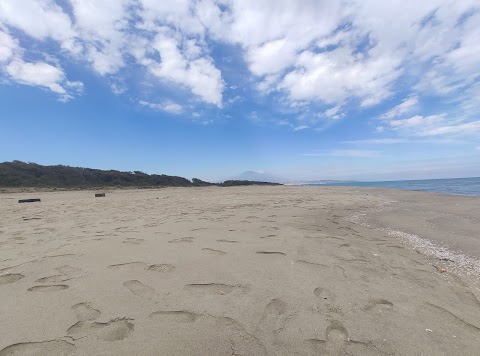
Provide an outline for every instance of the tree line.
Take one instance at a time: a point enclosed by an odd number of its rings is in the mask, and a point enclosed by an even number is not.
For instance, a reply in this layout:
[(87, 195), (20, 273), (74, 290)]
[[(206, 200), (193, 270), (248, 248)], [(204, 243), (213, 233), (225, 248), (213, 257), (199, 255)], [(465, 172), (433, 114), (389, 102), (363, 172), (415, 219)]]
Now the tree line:
[(191, 180), (182, 177), (160, 174), (149, 174), (139, 171), (128, 172), (113, 170), (105, 170), (67, 166), (63, 165), (46, 166), (33, 163), (15, 160), (11, 162), (6, 162), (0, 163), (0, 187), (55, 187), (60, 188), (105, 187), (141, 187), (145, 188), (154, 187), (188, 187), (211, 186), (224, 186), (222, 187), (253, 185), (278, 185), (277, 183), (273, 183), (238, 180), (228, 180), (221, 183), (211, 183), (195, 178)]

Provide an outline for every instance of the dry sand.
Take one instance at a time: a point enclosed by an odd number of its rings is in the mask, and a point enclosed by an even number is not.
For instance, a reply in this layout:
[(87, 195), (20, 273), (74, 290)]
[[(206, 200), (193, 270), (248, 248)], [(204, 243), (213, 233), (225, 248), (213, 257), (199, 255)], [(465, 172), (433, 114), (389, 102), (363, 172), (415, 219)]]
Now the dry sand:
[[(93, 198), (93, 192), (9, 193), (0, 196), (0, 355), (377, 355), (480, 355), (480, 292), (478, 288), (479, 224), (480, 199), (378, 189), (307, 187), (239, 187), (235, 188), (174, 188), (151, 190), (107, 191), (107, 198)], [(17, 199), (41, 197), (42, 203), (18, 204)], [(463, 248), (470, 256), (459, 253)]]

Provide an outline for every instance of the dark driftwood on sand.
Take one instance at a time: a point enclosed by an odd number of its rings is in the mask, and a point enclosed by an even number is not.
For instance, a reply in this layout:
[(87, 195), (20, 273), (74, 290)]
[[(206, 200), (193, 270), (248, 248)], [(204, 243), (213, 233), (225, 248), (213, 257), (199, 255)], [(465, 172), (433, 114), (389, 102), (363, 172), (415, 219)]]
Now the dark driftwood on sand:
[(105, 193), (95, 193), (95, 197), (105, 197)]
[(24, 203), (37, 202), (41, 202), (41, 199), (35, 198), (33, 199), (24, 199), (18, 200), (18, 203)]

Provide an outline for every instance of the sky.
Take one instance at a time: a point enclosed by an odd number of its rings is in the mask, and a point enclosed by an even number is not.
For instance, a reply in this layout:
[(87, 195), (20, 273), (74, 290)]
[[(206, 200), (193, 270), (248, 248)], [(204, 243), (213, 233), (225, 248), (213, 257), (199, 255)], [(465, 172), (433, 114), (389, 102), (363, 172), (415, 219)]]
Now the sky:
[(0, 0), (0, 161), (20, 160), (30, 162), (169, 174), (215, 181), (232, 177), (245, 171), (261, 171), (290, 180), (353, 179), (358, 180), (391, 180), (480, 176), (480, 2), (476, 0), (423, 1), (397, 0), (174, 0)]

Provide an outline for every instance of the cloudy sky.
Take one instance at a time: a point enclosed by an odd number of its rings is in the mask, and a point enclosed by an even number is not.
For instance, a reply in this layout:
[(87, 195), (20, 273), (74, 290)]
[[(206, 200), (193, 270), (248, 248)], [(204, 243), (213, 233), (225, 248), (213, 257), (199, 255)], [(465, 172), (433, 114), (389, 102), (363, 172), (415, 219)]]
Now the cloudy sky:
[(476, 0), (447, 1), (373, 0), (174, 0), (0, 0), (0, 161), (17, 159), (45, 164), (60, 164), (172, 174), (214, 180), (232, 176), (247, 170), (260, 170), (291, 179), (356, 179), (369, 180), (480, 176), (480, 2)]

